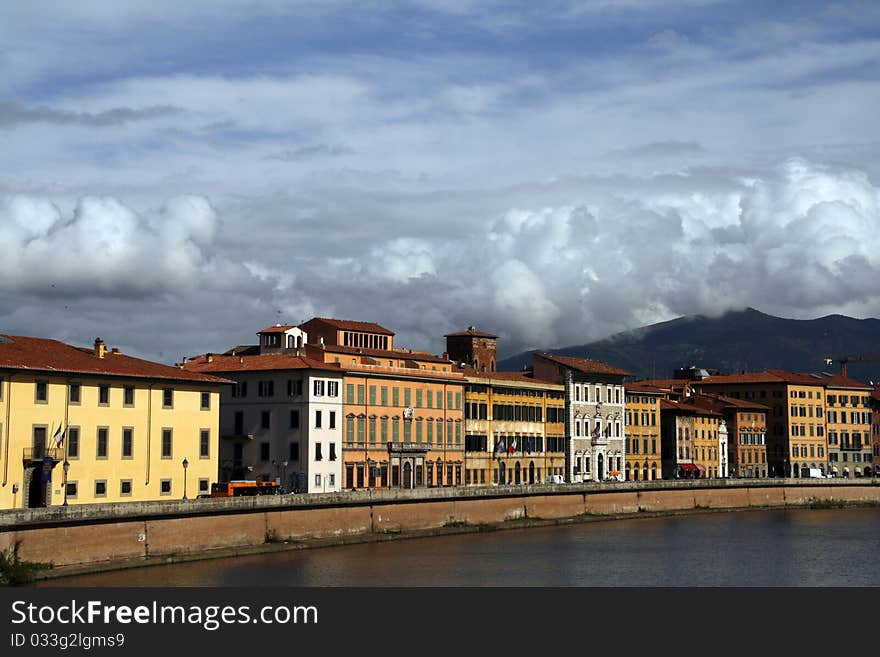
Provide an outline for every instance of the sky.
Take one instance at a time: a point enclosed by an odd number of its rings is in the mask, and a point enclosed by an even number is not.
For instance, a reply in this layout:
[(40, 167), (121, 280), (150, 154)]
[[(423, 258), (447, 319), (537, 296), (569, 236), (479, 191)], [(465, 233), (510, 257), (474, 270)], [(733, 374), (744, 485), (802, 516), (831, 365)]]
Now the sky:
[(74, 3), (31, 0), (0, 3), (0, 333), (39, 336), (89, 346), (97, 336), (126, 353), (172, 364), (190, 355), (256, 343), (256, 331), (278, 323), (297, 324), (316, 316), (377, 322), (396, 332), (398, 345), (442, 354), (445, 334), (472, 326), (499, 335), (499, 355), (580, 344), (673, 317), (753, 307), (770, 314), (803, 319), (833, 314), (880, 318), (880, 129), (880, 4), (869, 0), (775, 2), (736, 0), (551, 0), (541, 3), (494, 0), (320, 0), (79, 0)]

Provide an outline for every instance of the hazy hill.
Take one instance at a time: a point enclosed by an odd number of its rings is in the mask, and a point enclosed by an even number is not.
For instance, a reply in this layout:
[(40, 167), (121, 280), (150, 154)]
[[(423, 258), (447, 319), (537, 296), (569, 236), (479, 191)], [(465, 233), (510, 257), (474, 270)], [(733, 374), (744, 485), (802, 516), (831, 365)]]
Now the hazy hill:
[[(848, 375), (865, 382), (880, 382), (880, 319), (861, 320), (839, 315), (833, 315), (811, 320), (782, 319), (750, 308), (713, 318), (700, 315), (688, 316), (620, 333), (594, 343), (546, 350), (553, 353), (597, 359), (633, 372), (640, 378), (670, 378), (675, 368), (691, 366), (717, 369), (725, 373), (778, 368), (801, 372), (840, 371), (839, 363), (827, 365), (823, 359), (849, 357)], [(518, 370), (531, 362), (531, 352), (524, 352), (499, 361), (499, 370)], [(857, 356), (872, 360), (856, 363)]]

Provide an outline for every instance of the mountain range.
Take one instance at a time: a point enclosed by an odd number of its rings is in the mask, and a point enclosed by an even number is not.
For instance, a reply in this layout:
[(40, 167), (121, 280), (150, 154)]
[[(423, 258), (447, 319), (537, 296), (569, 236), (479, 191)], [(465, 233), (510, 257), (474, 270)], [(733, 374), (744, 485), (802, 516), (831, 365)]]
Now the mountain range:
[[(840, 361), (847, 358), (847, 375), (863, 382), (880, 382), (880, 319), (857, 319), (841, 315), (832, 315), (810, 320), (785, 319), (766, 314), (752, 308), (731, 312), (718, 317), (691, 315), (619, 333), (592, 343), (545, 350), (550, 353), (596, 359), (629, 371), (637, 378), (671, 378), (675, 369), (692, 366), (718, 370), (724, 374), (771, 369), (783, 369), (795, 372), (840, 372)], [(531, 365), (531, 350), (500, 360), (498, 370), (520, 370)]]

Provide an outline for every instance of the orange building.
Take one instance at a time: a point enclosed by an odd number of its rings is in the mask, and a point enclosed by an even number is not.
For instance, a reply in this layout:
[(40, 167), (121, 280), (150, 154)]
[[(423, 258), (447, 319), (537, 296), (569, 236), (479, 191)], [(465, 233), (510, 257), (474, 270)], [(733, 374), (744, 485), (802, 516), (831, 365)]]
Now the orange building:
[(308, 334), (305, 355), (321, 362), (338, 366), (343, 373), (343, 489), (398, 487), (407, 488), (464, 485), (464, 376), (448, 360), (428, 353), (394, 347), (394, 333), (378, 324), (315, 317), (299, 327)]
[(767, 434), (766, 439), (768, 476), (802, 476), (807, 469), (819, 469), (827, 473), (828, 467), (826, 448), (824, 382), (821, 376), (795, 373), (779, 370), (769, 370), (764, 372), (711, 376), (690, 382), (693, 387), (702, 391), (721, 394), (738, 399), (753, 401), (766, 405), (771, 410), (767, 419)]
[(651, 480), (660, 479), (662, 473), (660, 415), (660, 400), (664, 397), (664, 393), (655, 387), (638, 383), (625, 383), (625, 404), (626, 470), (626, 480)]
[(734, 398), (716, 394), (694, 394), (690, 399), (690, 403), (700, 407), (710, 409), (723, 414), (728, 431), (727, 452), (731, 476), (752, 478), (768, 476), (766, 445), (766, 418), (769, 407), (754, 401)]

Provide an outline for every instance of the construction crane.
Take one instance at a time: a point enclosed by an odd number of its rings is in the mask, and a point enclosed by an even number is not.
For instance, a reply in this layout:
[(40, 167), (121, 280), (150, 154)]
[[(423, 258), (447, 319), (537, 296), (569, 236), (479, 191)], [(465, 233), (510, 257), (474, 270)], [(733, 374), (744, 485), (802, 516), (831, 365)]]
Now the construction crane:
[(840, 366), (840, 375), (846, 377), (847, 375), (847, 363), (852, 362), (875, 362), (880, 361), (880, 357), (847, 356), (834, 359), (835, 358), (825, 358), (825, 365), (831, 365), (836, 361)]

